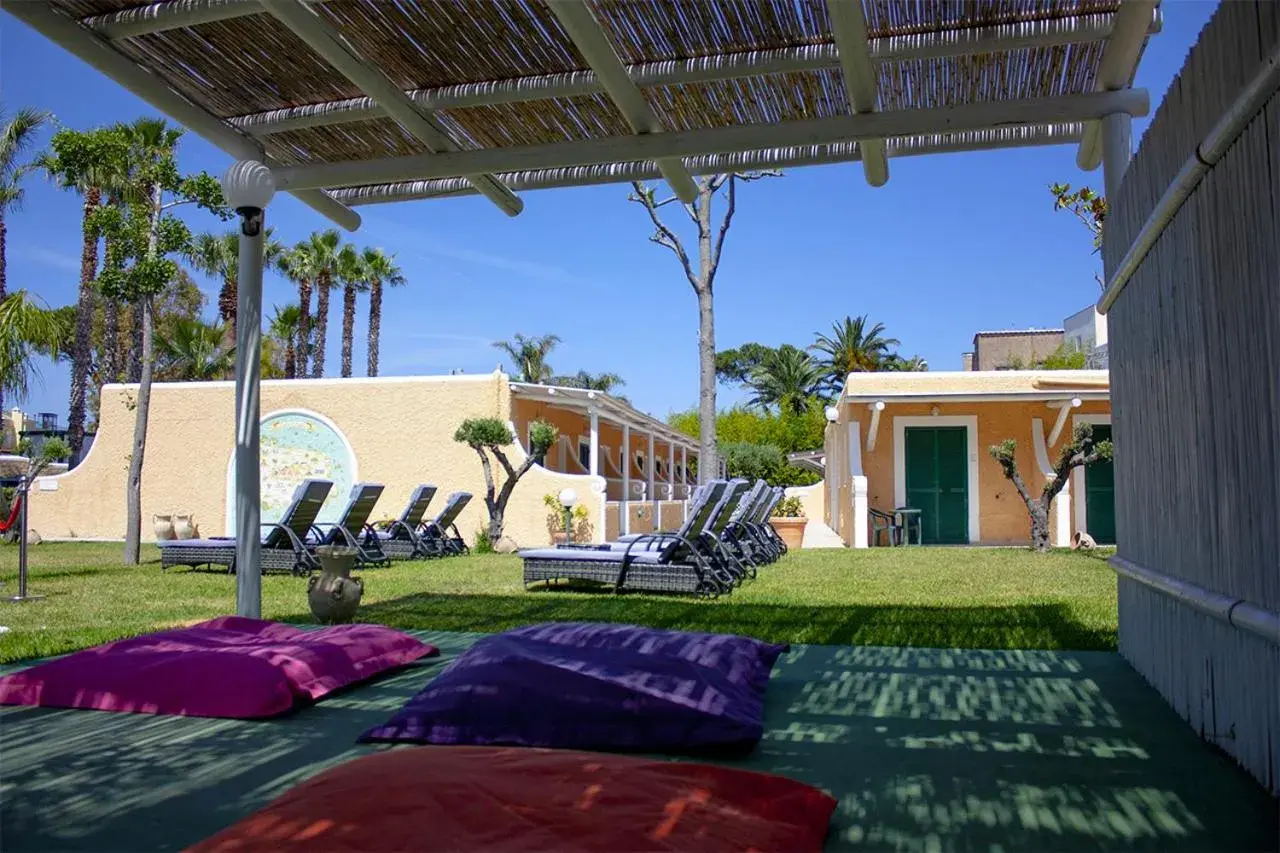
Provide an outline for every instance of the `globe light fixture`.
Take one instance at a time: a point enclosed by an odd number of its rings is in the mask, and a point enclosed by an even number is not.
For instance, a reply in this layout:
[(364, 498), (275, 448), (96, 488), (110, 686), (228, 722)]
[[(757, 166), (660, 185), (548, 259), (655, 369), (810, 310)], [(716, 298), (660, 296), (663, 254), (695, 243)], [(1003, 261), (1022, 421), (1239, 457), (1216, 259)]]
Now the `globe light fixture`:
[(225, 202), (242, 216), (242, 232), (247, 236), (257, 236), (262, 226), (262, 212), (272, 199), (276, 191), (276, 184), (271, 170), (264, 164), (257, 161), (243, 160), (232, 164), (220, 179)]

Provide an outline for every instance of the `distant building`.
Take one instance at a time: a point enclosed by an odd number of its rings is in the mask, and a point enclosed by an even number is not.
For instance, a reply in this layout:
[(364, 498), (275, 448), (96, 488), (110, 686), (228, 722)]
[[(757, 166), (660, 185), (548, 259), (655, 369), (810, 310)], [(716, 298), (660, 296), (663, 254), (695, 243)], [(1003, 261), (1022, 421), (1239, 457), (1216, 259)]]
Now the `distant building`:
[[(48, 412), (34, 413), (27, 413), (16, 407), (4, 413), (0, 430), (0, 452), (14, 453), (22, 440), (27, 439), (31, 445), (29, 453), (33, 456), (39, 456), (46, 441), (55, 438), (67, 439), (67, 429), (61, 426), (57, 414)], [(87, 454), (94, 439), (93, 432), (86, 432), (80, 458)]]
[(1060, 329), (1027, 329), (1004, 331), (983, 331), (975, 334), (971, 370), (980, 371), (1006, 370), (1030, 367), (1055, 351), (1064, 343), (1064, 332)]
[(1108, 368), (1107, 347), (1107, 327), (1105, 315), (1099, 314), (1095, 306), (1092, 305), (1066, 319), (1064, 323), (1064, 338), (1066, 343), (1087, 353), (1088, 367), (1099, 369)]

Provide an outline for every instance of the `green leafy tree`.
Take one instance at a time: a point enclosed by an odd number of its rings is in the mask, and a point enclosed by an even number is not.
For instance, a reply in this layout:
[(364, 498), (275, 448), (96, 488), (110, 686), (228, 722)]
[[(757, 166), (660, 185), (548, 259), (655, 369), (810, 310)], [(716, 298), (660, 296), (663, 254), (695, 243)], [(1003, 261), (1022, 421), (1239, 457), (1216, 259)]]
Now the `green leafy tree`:
[[(519, 467), (513, 467), (503, 449), (513, 444), (515, 439), (508, 424), (496, 418), (466, 419), (455, 432), (454, 440), (472, 448), (480, 458), (486, 487), (484, 500), (489, 519), (487, 533), (490, 542), (496, 544), (503, 536), (505, 512), (510, 497), (519, 481), (556, 442), (558, 434), (554, 427), (543, 421), (534, 421), (530, 426), (530, 452)], [(503, 477), (500, 487), (496, 482), (491, 457), (502, 470)]]
[(1048, 552), (1050, 541), (1050, 512), (1053, 500), (1065, 486), (1071, 471), (1075, 468), (1089, 465), (1101, 460), (1112, 460), (1113, 446), (1110, 440), (1094, 441), (1092, 425), (1078, 423), (1070, 441), (1061, 448), (1053, 473), (1038, 495), (1033, 495), (1020, 473), (1015, 459), (1017, 444), (1013, 438), (989, 447), (989, 453), (999, 464), (1004, 474), (1012, 483), (1027, 507), (1030, 518), (1032, 547), (1039, 552)]
[(774, 349), (758, 343), (748, 342), (736, 348), (724, 350), (716, 354), (716, 371), (719, 381), (730, 385), (743, 386), (748, 385), (751, 374)]
[[(233, 230), (220, 233), (204, 232), (194, 236), (183, 253), (188, 264), (198, 272), (219, 279), (221, 283), (218, 298), (218, 315), (225, 324), (225, 332), (231, 341), (235, 341), (235, 328), (238, 306), (239, 230)], [(265, 230), (263, 246), (263, 267), (276, 267), (286, 251), (283, 244), (274, 238), (273, 229), (269, 227)]]
[(562, 341), (558, 335), (546, 335), (538, 337), (527, 337), (518, 333), (512, 339), (494, 342), (493, 346), (505, 352), (513, 363), (519, 381), (531, 383), (546, 383), (553, 375), (553, 371), (546, 359), (549, 354)]
[[(779, 413), (764, 412), (740, 407), (720, 412), (717, 419), (717, 435), (721, 437), (722, 446), (741, 444), (760, 446), (769, 445), (776, 447), (784, 454), (815, 449), (823, 446), (826, 423), (822, 400), (812, 399), (803, 413), (796, 413), (785, 409)], [(774, 485), (793, 486), (809, 485), (822, 479), (813, 472), (785, 463), (773, 479), (766, 478)], [(695, 409), (670, 415), (668, 422), (672, 427), (692, 437), (699, 435), (699, 412)]]
[(1081, 370), (1087, 368), (1087, 354), (1080, 348), (1070, 344), (1064, 343), (1043, 359), (1036, 369), (1053, 370)]
[(881, 370), (885, 371), (906, 372), (927, 372), (929, 368), (928, 362), (919, 355), (914, 355), (908, 358), (894, 352), (882, 362)]
[(398, 287), (405, 284), (406, 280), (400, 267), (396, 264), (394, 255), (390, 255), (377, 248), (366, 248), (362, 254), (367, 276), (369, 293), (368, 349), (367, 368), (367, 376), (378, 376), (380, 349), (380, 332), (383, 292), (384, 287)]
[(224, 327), (218, 324), (206, 324), (197, 319), (183, 319), (176, 321), (167, 333), (156, 333), (157, 363), (155, 371), (156, 378), (165, 381), (210, 381), (230, 378), (234, 374), (235, 350)]
[(281, 351), (283, 360), (282, 369), (283, 377), (289, 379), (298, 378), (296, 347), (301, 311), (299, 306), (294, 303), (283, 306), (275, 306), (268, 333)]
[(184, 176), (177, 171), (176, 150), (183, 133), (160, 119), (145, 118), (121, 127), (129, 139), (128, 175), (139, 191), (138, 198), (128, 199), (124, 205), (103, 207), (94, 214), (95, 227), (106, 237), (107, 254), (96, 284), (106, 298), (133, 305), (138, 323), (139, 352), (138, 389), (135, 406), (135, 424), (127, 481), (124, 562), (133, 565), (139, 563), (141, 526), (141, 484), (154, 364), (154, 302), (179, 274), (173, 256), (186, 250), (191, 235), (183, 221), (171, 212), (179, 206), (195, 205), (229, 219), (217, 181), (206, 173)]
[(765, 410), (775, 408), (795, 413), (805, 412), (810, 400), (818, 395), (823, 385), (823, 373), (821, 367), (805, 352), (787, 343), (775, 350), (769, 350), (751, 372), (746, 383), (752, 392), (748, 404)]
[[(1092, 236), (1094, 254), (1100, 253), (1102, 247), (1104, 222), (1109, 210), (1109, 204), (1104, 197), (1087, 187), (1082, 187), (1074, 191), (1069, 183), (1054, 183), (1049, 186), (1050, 193), (1054, 198), (1054, 210), (1068, 210), (1085, 226)], [(1101, 288), (1105, 288), (1105, 283), (1100, 275), (1095, 273), (1095, 279)]]
[(597, 374), (592, 374), (584, 370), (579, 370), (576, 374), (568, 375), (553, 376), (548, 379), (547, 384), (563, 387), (598, 391), (608, 394), (612, 394), (616, 388), (625, 386), (625, 382), (620, 375), (608, 372)]
[(843, 321), (833, 324), (831, 335), (817, 333), (815, 343), (809, 348), (818, 354), (818, 362), (824, 373), (824, 386), (834, 392), (840, 392), (849, 373), (858, 372), (872, 372), (882, 369), (884, 364), (900, 341), (886, 336), (884, 323), (870, 324), (867, 314), (856, 317), (846, 316)]
[(49, 151), (40, 157), (39, 165), (61, 188), (79, 193), (83, 199), (81, 224), (82, 246), (80, 282), (74, 316), (73, 335), (68, 351), (71, 369), (67, 440), (73, 455), (78, 456), (83, 445), (92, 359), (92, 327), (97, 296), (94, 284), (97, 275), (99, 236), (93, 225), (94, 214), (104, 202), (104, 193), (117, 197), (128, 191), (126, 176), (128, 145), (127, 136), (117, 127), (103, 127), (84, 131), (62, 129), (53, 135)]
[(39, 377), (34, 356), (41, 353), (57, 357), (61, 337), (65, 334), (65, 323), (60, 321), (57, 313), (40, 304), (24, 290), (17, 290), (0, 300), (0, 391), (21, 402), (27, 398), (31, 383)]

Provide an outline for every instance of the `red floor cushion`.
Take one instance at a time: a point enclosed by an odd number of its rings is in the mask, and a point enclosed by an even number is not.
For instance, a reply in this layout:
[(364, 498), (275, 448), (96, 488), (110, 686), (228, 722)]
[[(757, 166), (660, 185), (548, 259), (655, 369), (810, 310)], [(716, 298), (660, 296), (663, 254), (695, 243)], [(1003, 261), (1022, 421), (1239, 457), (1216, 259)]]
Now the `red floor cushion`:
[(0, 704), (207, 717), (256, 718), (272, 716), (419, 658), (438, 654), (438, 650), (407, 634), (379, 625), (354, 624), (307, 630), (263, 620), (228, 615), (185, 628), (144, 635), (94, 647), (0, 678)]
[(816, 788), (783, 777), (719, 766), (652, 760), (602, 753), (496, 747), (428, 747), (398, 748), (342, 764), (286, 792), (269, 805), (190, 849), (196, 853), (267, 851), (531, 851), (620, 853), (624, 851), (785, 851), (791, 853), (821, 850), (836, 800)]

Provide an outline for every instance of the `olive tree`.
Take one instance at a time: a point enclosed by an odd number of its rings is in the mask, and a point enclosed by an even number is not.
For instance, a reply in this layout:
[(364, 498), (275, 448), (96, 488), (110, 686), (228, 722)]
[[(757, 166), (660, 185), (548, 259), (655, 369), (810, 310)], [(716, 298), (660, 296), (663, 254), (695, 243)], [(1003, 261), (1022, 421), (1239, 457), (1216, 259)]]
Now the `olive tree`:
[(1005, 475), (1012, 483), (1028, 509), (1031, 525), (1032, 548), (1039, 552), (1049, 551), (1049, 513), (1054, 499), (1066, 485), (1067, 479), (1073, 469), (1112, 458), (1113, 446), (1110, 440), (1094, 441), (1092, 425), (1078, 423), (1069, 442), (1062, 447), (1051, 477), (1047, 481), (1038, 496), (1033, 496), (1019, 472), (1015, 457), (1016, 441), (1008, 438), (1000, 444), (991, 446), (988, 451), (1000, 465)]
[[(552, 425), (543, 421), (533, 421), (530, 430), (530, 446), (526, 457), (519, 467), (513, 467), (504, 449), (516, 442), (510, 426), (497, 418), (466, 419), (455, 432), (454, 440), (469, 446), (479, 455), (485, 481), (485, 504), (489, 518), (487, 532), (490, 542), (496, 543), (502, 537), (506, 506), (518, 482), (557, 440), (558, 432)], [(491, 458), (497, 462), (504, 476), (501, 486), (497, 486)]]

